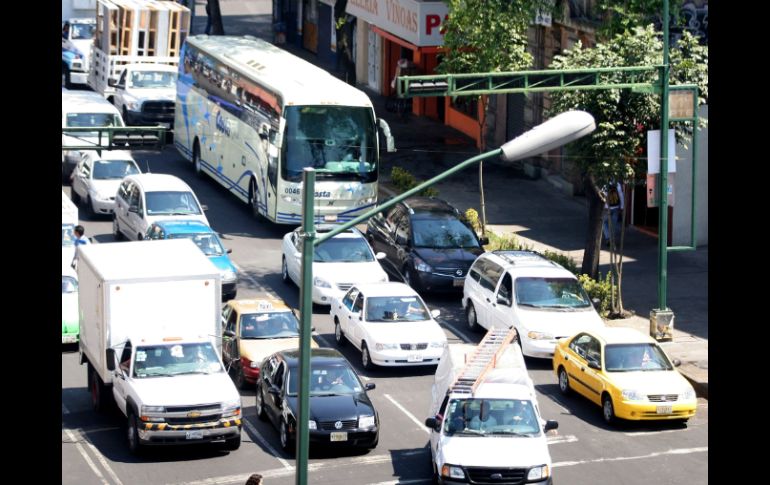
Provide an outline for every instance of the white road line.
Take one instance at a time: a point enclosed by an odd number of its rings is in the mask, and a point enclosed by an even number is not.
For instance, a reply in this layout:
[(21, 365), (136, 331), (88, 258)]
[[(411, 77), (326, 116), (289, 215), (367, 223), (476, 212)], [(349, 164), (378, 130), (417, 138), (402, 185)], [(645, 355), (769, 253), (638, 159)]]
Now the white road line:
[(73, 434), (70, 429), (64, 429), (64, 431), (72, 442), (75, 444), (77, 449), (88, 465), (104, 485), (109, 485), (109, 482), (107, 482), (102, 474), (93, 462), (86, 452), (84, 448), (79, 441)]
[[(83, 440), (112, 479), (115, 485), (122, 485), (122, 481), (119, 479), (117, 475), (109, 465), (106, 459), (102, 454), (87, 438), (83, 437)], [(75, 430), (76, 435), (81, 436), (78, 430)]]
[(550, 445), (556, 444), (567, 443), (577, 442), (578, 440), (577, 436), (573, 435), (566, 435), (562, 436), (558, 435), (556, 436), (551, 436), (547, 437), (547, 443)]
[(294, 468), (288, 461), (281, 457), (279, 453), (265, 440), (254, 426), (244, 417), (243, 422), (257, 439), (281, 464), (285, 469), (292, 469)]
[(664, 433), (681, 432), (688, 431), (690, 427), (682, 429), (666, 430), (651, 431), (629, 432), (623, 433), (624, 435), (629, 436), (642, 436), (660, 434)]
[(599, 458), (590, 460), (558, 462), (552, 464), (552, 468), (563, 467), (592, 463), (619, 461), (633, 460), (658, 457), (659, 456), (666, 455), (689, 454), (708, 451), (708, 447), (697, 447), (695, 448), (688, 448), (672, 449), (661, 452), (656, 452), (645, 455), (631, 456), (627, 457)]
[(416, 423), (419, 428), (424, 431), (428, 434), (430, 434), (430, 432), (425, 425), (421, 422), (412, 414), (394, 399), (388, 394), (384, 394), (384, 397), (391, 401), (394, 405), (411, 419), (415, 423)]

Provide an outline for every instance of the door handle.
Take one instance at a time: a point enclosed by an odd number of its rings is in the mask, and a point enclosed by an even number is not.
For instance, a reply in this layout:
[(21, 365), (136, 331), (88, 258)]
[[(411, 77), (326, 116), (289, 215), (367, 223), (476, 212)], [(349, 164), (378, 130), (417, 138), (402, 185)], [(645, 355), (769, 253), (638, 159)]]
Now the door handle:
[(585, 367), (582, 367), (581, 365), (581, 372), (585, 372)]
[(564, 358), (565, 361), (568, 361), (569, 360), (569, 356), (567, 355), (565, 355)]
[(486, 301), (491, 303), (490, 297), (489, 299), (487, 296)]

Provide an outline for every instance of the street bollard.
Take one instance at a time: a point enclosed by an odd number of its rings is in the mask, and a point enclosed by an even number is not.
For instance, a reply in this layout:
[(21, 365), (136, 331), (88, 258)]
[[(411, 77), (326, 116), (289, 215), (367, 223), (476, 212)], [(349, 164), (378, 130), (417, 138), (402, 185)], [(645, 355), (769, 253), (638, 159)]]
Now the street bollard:
[(664, 310), (653, 309), (650, 313), (650, 336), (659, 342), (673, 341), (674, 314), (672, 310), (668, 309)]

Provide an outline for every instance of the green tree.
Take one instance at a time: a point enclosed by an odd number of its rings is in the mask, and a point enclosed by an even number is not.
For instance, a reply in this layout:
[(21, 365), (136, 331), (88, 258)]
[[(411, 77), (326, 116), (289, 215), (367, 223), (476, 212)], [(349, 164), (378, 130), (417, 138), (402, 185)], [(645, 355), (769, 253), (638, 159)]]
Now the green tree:
[[(598, 272), (599, 252), (604, 198), (601, 189), (612, 181), (631, 182), (637, 174), (647, 172), (646, 159), (638, 157), (645, 145), (647, 130), (660, 128), (660, 95), (639, 93), (626, 90), (590, 90), (553, 93), (549, 116), (573, 109), (585, 110), (595, 117), (597, 129), (590, 135), (570, 144), (570, 155), (575, 158), (585, 184), (589, 215), (587, 238), (581, 272), (596, 279)], [(590, 49), (583, 49), (580, 44), (556, 57), (550, 68), (558, 69), (662, 65), (662, 36), (651, 25), (645, 28), (634, 28)], [(699, 86), (699, 105), (706, 103), (708, 95), (708, 49), (698, 44), (698, 39), (686, 32), (670, 51), (670, 85), (693, 83)], [(622, 255), (625, 221), (623, 220), (619, 249), (611, 246), (611, 268), (618, 287), (618, 300), (613, 304), (614, 313), (623, 313), (620, 285), (622, 281)], [(692, 134), (692, 125), (676, 123), (677, 138), (683, 145)], [(604, 81), (619, 80), (619, 74), (603, 74)], [(648, 74), (646, 81), (655, 82), (657, 74)]]
[[(596, 32), (601, 39), (610, 39), (615, 35), (630, 31), (634, 28), (645, 26), (652, 22), (658, 25), (662, 24), (662, 0), (598, 0), (596, 7), (603, 19)], [(669, 9), (675, 22), (684, 0), (669, 0)]]

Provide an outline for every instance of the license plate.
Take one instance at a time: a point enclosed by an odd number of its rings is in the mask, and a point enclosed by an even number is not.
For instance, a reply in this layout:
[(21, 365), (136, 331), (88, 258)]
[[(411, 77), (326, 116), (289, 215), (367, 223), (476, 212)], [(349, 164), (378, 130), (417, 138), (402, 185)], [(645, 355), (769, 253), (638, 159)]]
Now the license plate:
[(458, 287), (463, 287), (464, 285), (464, 279), (455, 279), (453, 282), (453, 286)]
[(187, 431), (186, 434), (186, 440), (202, 439), (203, 435), (202, 431), (198, 430), (194, 430), (196, 431)]
[(421, 362), (423, 361), (423, 357), (420, 355), (410, 355), (407, 357), (407, 361), (410, 362)]
[(656, 410), (657, 414), (672, 414), (674, 408), (670, 405), (665, 405), (663, 406), (657, 406)]
[(330, 441), (334, 442), (341, 441), (347, 441), (348, 437), (348, 436), (347, 432), (332, 432), (330, 435)]

